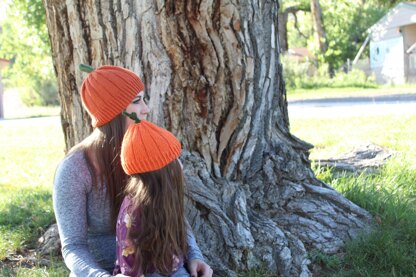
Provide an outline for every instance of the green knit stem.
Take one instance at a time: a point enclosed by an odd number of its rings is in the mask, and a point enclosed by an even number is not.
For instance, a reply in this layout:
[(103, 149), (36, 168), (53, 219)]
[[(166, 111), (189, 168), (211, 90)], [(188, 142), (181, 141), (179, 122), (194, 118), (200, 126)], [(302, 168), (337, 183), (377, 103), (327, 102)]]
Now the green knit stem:
[(84, 72), (89, 73), (93, 71), (95, 69), (89, 65), (84, 64), (80, 64), (79, 67), (80, 70)]
[(127, 111), (123, 111), (122, 114), (126, 116), (135, 121), (135, 123), (140, 123), (141, 121), (137, 116), (137, 114), (135, 112), (129, 113)]

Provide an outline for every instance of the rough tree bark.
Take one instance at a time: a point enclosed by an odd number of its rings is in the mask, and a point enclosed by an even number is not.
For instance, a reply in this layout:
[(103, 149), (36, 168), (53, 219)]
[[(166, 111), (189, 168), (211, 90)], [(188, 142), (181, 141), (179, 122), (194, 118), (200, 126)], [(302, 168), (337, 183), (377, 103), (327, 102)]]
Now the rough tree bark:
[(307, 154), (312, 146), (290, 135), (286, 96), (278, 50), (277, 27), (278, 6), (275, 1), (209, 1), (158, 0), (118, 1), (44, 0), (52, 45), (54, 64), (58, 78), (62, 105), (62, 121), (67, 147), (79, 141), (91, 131), (86, 115), (81, 106), (78, 90), (84, 77), (76, 68), (79, 63), (87, 63), (96, 66), (104, 64), (122, 65), (133, 70), (144, 78), (152, 112), (150, 120), (170, 129), (181, 139), (184, 149), (183, 158), (188, 185), (187, 194), (188, 216), (200, 246), (210, 265), (214, 268), (216, 276), (235, 276), (237, 271), (265, 265), (270, 271), (285, 276), (309, 276), (307, 252), (312, 249), (318, 249), (326, 253), (336, 253), (346, 241), (368, 226), (371, 215), (314, 177)]
[(288, 30), (287, 26), (289, 13), (286, 8), (285, 10), (279, 13), (278, 14), (278, 30), (279, 44), (280, 50), (279, 52), (283, 54), (287, 52), (289, 48), (288, 41)]

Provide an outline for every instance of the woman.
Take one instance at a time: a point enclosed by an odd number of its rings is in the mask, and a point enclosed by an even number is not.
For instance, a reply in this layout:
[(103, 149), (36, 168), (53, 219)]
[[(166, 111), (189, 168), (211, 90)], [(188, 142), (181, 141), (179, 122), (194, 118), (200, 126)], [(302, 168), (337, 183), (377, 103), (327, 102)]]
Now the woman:
[[(66, 265), (70, 270), (72, 276), (111, 276), (110, 272), (114, 266), (116, 246), (115, 237), (115, 220), (119, 210), (127, 178), (120, 164), (120, 154), (123, 135), (133, 121), (121, 115), (122, 111), (135, 112), (140, 119), (145, 119), (149, 111), (144, 99), (144, 85), (138, 76), (132, 71), (117, 66), (102, 66), (94, 70), (89, 69), (89, 74), (82, 84), (81, 93), (82, 102), (91, 117), (94, 130), (88, 137), (72, 148), (58, 167), (55, 175), (53, 197), (54, 209), (62, 245), (62, 252)], [(204, 276), (209, 276), (210, 267), (206, 264), (191, 232), (188, 238), (190, 263), (188, 269), (193, 277), (200, 273)]]

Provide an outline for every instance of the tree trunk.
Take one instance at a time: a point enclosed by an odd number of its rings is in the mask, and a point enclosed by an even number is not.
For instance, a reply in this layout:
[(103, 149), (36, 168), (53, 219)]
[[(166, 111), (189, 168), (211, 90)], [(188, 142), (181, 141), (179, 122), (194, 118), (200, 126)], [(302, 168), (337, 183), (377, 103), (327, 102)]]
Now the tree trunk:
[(1, 71), (1, 66), (0, 69), (0, 119), (3, 119), (4, 117), (4, 102), (3, 104), (4, 98), (4, 92), (2, 80)]
[(302, 11), (309, 11), (311, 10), (307, 7), (299, 5), (300, 6), (291, 6), (286, 8), (281, 12), (278, 13), (278, 19), (277, 17), (278, 25), (278, 33), (280, 50), (279, 53), (283, 54), (287, 52), (289, 48), (288, 41), (288, 29), (287, 27), (289, 15), (291, 13), (295, 19), (295, 27), (298, 31), (300, 35), (304, 36), (300, 31), (298, 28), (297, 23), (297, 12)]
[(326, 34), (324, 30), (324, 27), (322, 17), (322, 13), (320, 5), (319, 0), (311, 0), (311, 12), (314, 30), (315, 35), (315, 39), (321, 53), (325, 53), (327, 49)]
[(370, 215), (315, 178), (310, 166), (308, 151), (312, 146), (290, 135), (286, 94), (278, 52), (277, 23), (278, 7), (275, 1), (209, 1), (149, 0), (116, 2), (110, 1), (44, 0), (52, 45), (54, 63), (59, 82), (63, 124), (68, 148), (90, 132), (86, 114), (81, 107), (78, 90), (84, 77), (75, 67), (80, 63), (122, 65), (133, 70), (144, 78), (152, 112), (150, 120), (171, 130), (182, 142), (185, 149), (182, 156), (187, 180), (187, 214), (201, 248), (216, 276), (236, 276), (235, 272), (265, 265), (272, 272), (285, 276), (309, 276), (307, 252), (312, 249), (318, 249), (326, 253), (336, 253), (346, 241), (368, 226)]
[(278, 33), (280, 50), (279, 53), (283, 54), (287, 52), (289, 47), (288, 42), (288, 32), (287, 28), (288, 18), (288, 14), (289, 14), (287, 10), (284, 11), (278, 14)]

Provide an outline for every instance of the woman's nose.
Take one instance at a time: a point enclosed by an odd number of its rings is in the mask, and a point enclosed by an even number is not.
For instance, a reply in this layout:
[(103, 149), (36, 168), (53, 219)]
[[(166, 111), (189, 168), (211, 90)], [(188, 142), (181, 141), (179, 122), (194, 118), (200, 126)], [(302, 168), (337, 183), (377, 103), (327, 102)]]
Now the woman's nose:
[(142, 114), (148, 114), (150, 111), (150, 109), (146, 103), (142, 104), (144, 105), (142, 112)]

